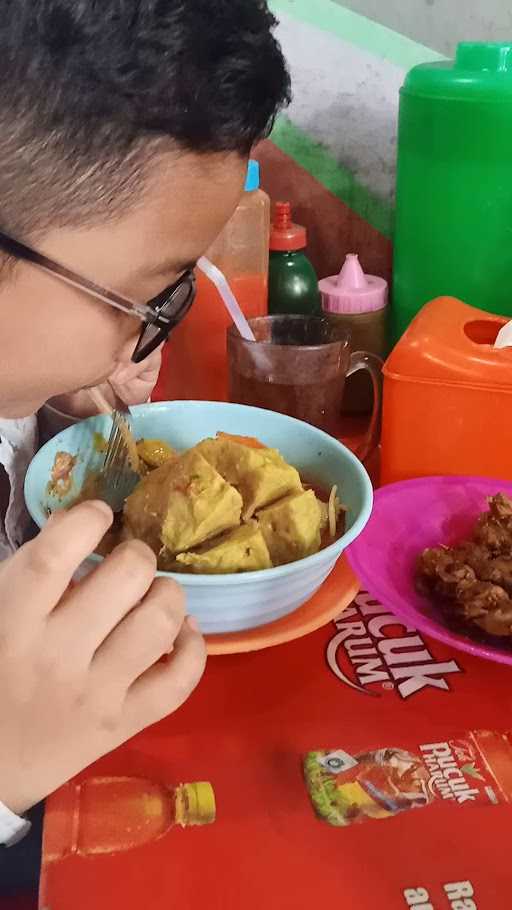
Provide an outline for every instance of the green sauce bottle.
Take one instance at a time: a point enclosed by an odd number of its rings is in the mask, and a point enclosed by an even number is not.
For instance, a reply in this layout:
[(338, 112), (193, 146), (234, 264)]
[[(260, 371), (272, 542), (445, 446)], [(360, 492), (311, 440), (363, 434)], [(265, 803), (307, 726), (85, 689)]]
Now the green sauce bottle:
[(311, 316), (321, 315), (321, 301), (315, 269), (306, 255), (307, 235), (305, 227), (292, 223), (290, 202), (278, 202), (275, 207), (274, 220), (270, 235), (269, 285), (268, 310), (270, 315), (301, 314)]

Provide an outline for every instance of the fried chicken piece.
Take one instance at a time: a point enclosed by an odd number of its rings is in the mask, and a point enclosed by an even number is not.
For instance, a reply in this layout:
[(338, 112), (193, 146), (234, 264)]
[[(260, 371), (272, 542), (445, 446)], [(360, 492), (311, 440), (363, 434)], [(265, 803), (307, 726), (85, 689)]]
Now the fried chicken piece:
[(435, 547), (422, 553), (418, 560), (416, 571), (416, 586), (419, 593), (431, 598), (437, 598), (449, 621), (455, 621), (469, 632), (475, 631), (475, 627), (488, 635), (512, 638), (512, 501), (501, 492), (489, 499), (489, 510), (478, 519), (471, 540), (463, 541), (456, 547)]
[(489, 498), (489, 513), (494, 519), (508, 525), (509, 528), (512, 528), (512, 500), (503, 493), (499, 493), (492, 497)]
[(420, 556), (417, 563), (416, 580), (416, 586), (419, 593), (429, 596), (434, 594), (440, 597), (450, 599), (456, 596), (458, 588), (462, 589), (475, 583), (477, 579), (474, 571), (455, 550), (445, 547), (438, 547), (425, 550)]
[(490, 636), (510, 636), (512, 632), (512, 600), (502, 587), (485, 581), (477, 581), (472, 585), (457, 589), (456, 604), (461, 617), (471, 624), (475, 624)]
[(486, 548), (470, 541), (455, 548), (454, 552), (474, 571), (477, 578), (481, 581), (490, 582), (503, 588), (508, 594), (512, 594), (512, 556), (492, 556)]
[[(456, 619), (464, 626), (470, 629), (476, 625), (490, 636), (512, 636), (512, 600), (505, 589), (489, 580), (480, 580), (474, 568), (464, 561), (466, 554), (465, 547), (455, 549), (437, 548), (426, 550), (418, 559), (417, 590), (423, 595), (439, 598), (440, 604), (449, 619)], [(480, 552), (474, 563), (479, 569), (486, 563)], [(469, 555), (475, 557), (475, 550), (469, 550)], [(488, 559), (487, 564), (494, 562)]]
[(512, 500), (500, 493), (489, 499), (489, 511), (481, 516), (478, 520), (473, 535), (474, 542), (483, 546), (494, 556), (512, 556)]
[(456, 547), (439, 547), (425, 550), (417, 561), (416, 586), (419, 593), (438, 600), (449, 620), (455, 620), (471, 632), (476, 627), (488, 635), (512, 638), (512, 501), (502, 493), (489, 499), (489, 511), (478, 519), (471, 540), (462, 542)]

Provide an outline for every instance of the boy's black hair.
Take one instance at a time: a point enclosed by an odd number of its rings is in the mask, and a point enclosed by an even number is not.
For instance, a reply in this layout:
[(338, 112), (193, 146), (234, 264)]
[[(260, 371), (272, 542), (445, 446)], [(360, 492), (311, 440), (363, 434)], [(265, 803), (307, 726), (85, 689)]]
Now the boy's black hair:
[(254, 142), (266, 134), (277, 111), (290, 100), (290, 82), (283, 56), (272, 31), (276, 23), (264, 0), (0, 0), (0, 226), (23, 237), (52, 225), (83, 224), (102, 218), (114, 218), (139, 196), (151, 161), (165, 150), (247, 154)]

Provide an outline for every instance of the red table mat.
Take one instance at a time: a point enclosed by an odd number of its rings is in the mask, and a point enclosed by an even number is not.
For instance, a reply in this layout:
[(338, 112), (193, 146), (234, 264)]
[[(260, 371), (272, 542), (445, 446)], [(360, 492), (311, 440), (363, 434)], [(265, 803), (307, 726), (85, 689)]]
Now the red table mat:
[[(510, 832), (512, 828), (512, 766), (505, 737), (470, 736), (471, 730), (504, 733), (512, 727), (512, 676), (506, 668), (453, 652), (404, 627), (364, 593), (336, 622), (305, 639), (260, 653), (210, 659), (205, 680), (184, 709), (99, 762), (80, 779), (86, 788), (70, 785), (48, 801), (40, 910), (131, 910), (185, 907), (189, 910), (294, 910), (319, 906), (364, 910), (413, 907), (423, 910), (498, 910), (511, 907)], [(215, 791), (217, 814), (214, 824), (195, 827), (173, 826), (175, 785), (208, 780)], [(337, 828), (320, 816), (326, 791), (333, 794), (336, 812), (352, 823)], [(316, 777), (310, 795), (303, 772), (303, 756), (321, 750), (329, 754), (310, 758)], [(340, 762), (338, 776), (318, 762)]]

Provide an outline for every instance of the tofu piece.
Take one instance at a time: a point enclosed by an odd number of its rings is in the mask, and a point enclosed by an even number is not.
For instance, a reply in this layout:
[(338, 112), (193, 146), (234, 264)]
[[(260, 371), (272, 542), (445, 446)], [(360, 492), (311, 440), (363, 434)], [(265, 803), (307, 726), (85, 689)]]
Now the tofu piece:
[(257, 519), (268, 547), (273, 564), (277, 566), (296, 561), (319, 551), (321, 544), (321, 525), (322, 515), (320, 505), (313, 490), (288, 496), (258, 513)]
[(267, 546), (263, 535), (256, 522), (254, 521), (224, 535), (216, 541), (206, 545), (199, 551), (180, 554), (176, 557), (177, 562), (183, 566), (190, 567), (195, 574), (223, 574), (253, 571), (271, 568), (272, 564)]
[(163, 441), (150, 439), (143, 439), (137, 442), (137, 451), (140, 459), (148, 468), (153, 469), (157, 468), (161, 466), (171, 459), (177, 458), (178, 454), (173, 448)]
[(240, 491), (243, 499), (243, 520), (249, 520), (257, 510), (291, 493), (302, 491), (302, 485), (298, 470), (287, 464), (277, 450), (266, 448), (258, 449), (221, 437), (216, 439), (207, 439), (200, 443), (196, 448), (223, 477)]
[(124, 516), (129, 532), (149, 545), (158, 556), (163, 547), (173, 554), (187, 550), (227, 530), (239, 525), (242, 506), (242, 497), (236, 489), (228, 484), (214, 468), (194, 449), (175, 459), (167, 462), (144, 477), (125, 504)]

